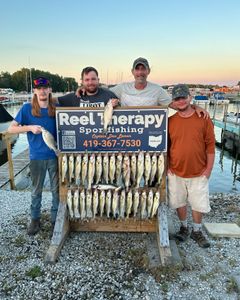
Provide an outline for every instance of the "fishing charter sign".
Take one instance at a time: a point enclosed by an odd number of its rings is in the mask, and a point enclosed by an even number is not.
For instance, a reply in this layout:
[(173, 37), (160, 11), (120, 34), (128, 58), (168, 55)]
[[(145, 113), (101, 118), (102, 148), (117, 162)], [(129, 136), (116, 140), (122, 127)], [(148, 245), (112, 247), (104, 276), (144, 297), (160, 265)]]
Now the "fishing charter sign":
[(111, 123), (109, 124), (107, 133), (104, 133), (103, 126), (103, 114), (104, 110), (101, 108), (57, 108), (56, 114), (57, 132), (57, 139), (58, 149), (62, 152), (85, 152), (86, 150), (90, 152), (131, 152), (146, 151), (153, 152), (158, 151), (163, 152), (167, 152), (167, 132), (168, 114), (166, 109), (156, 107), (142, 108), (130, 108), (124, 108), (114, 109)]

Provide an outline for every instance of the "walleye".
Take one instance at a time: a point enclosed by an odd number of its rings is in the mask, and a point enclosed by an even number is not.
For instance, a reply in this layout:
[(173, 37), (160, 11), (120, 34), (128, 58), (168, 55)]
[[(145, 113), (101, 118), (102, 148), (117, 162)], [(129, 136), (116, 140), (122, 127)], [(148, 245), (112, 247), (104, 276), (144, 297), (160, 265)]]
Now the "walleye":
[(109, 168), (109, 175), (110, 183), (113, 184), (114, 182), (115, 177), (116, 163), (115, 156), (113, 153), (110, 157)]
[(134, 193), (133, 200), (133, 216), (136, 218), (138, 212), (139, 202), (139, 193), (137, 189)]
[(124, 184), (126, 188), (127, 192), (128, 191), (130, 183), (130, 161), (129, 156), (125, 154), (123, 160), (123, 167), (122, 165), (123, 171), (123, 176)]
[(88, 218), (92, 218), (92, 194), (91, 190), (87, 190), (86, 199), (86, 217)]
[(80, 219), (79, 208), (79, 192), (77, 188), (74, 193), (73, 202), (74, 217), (77, 219)]
[(69, 213), (71, 220), (74, 216), (73, 207), (72, 198), (72, 194), (71, 190), (68, 190), (67, 195), (67, 204)]
[(117, 191), (114, 191), (112, 199), (112, 213), (114, 218), (118, 218), (119, 212), (119, 202), (118, 204), (119, 200), (119, 196)]
[(67, 156), (65, 153), (62, 157), (61, 171), (62, 175), (61, 173), (62, 177), (62, 182), (64, 182), (67, 172), (68, 165)]
[(103, 190), (101, 190), (100, 197), (100, 201), (99, 205), (100, 211), (100, 217), (102, 217), (104, 212), (105, 204), (105, 196), (106, 198), (105, 191)]
[(152, 209), (153, 203), (153, 192), (151, 189), (148, 194), (147, 201), (147, 217), (150, 218), (151, 216)]
[(121, 186), (118, 187), (114, 185), (102, 184), (96, 184), (98, 185), (93, 185), (92, 188), (100, 190), (110, 190), (108, 189), (112, 190), (116, 190), (117, 191), (121, 189)]
[(108, 190), (107, 194), (106, 195), (105, 203), (106, 207), (106, 213), (108, 219), (110, 217), (111, 207), (111, 201), (112, 195), (111, 190)]
[(80, 201), (79, 199), (80, 205), (80, 212), (81, 220), (82, 220), (86, 217), (85, 202), (85, 192), (83, 188), (82, 191), (80, 193)]
[(72, 179), (74, 176), (73, 177), (74, 171), (74, 157), (72, 153), (69, 157), (68, 163), (69, 177), (69, 183), (71, 183)]
[(125, 190), (122, 190), (120, 195), (120, 199), (119, 212), (119, 216), (120, 218), (124, 218), (125, 214), (125, 209), (126, 203), (125, 205), (126, 199), (126, 195)]
[(140, 198), (141, 207), (140, 216), (141, 214), (141, 219), (147, 218), (146, 217), (146, 204), (147, 196), (146, 191), (143, 191)]
[(164, 170), (164, 157), (163, 153), (161, 153), (158, 158), (157, 167), (157, 181), (158, 185), (160, 185), (162, 177)]
[(153, 182), (157, 171), (157, 157), (155, 152), (152, 157), (151, 166), (150, 182), (150, 184), (151, 186)]
[(81, 166), (81, 154), (78, 154), (75, 161), (75, 182), (76, 184), (80, 184), (80, 180)]
[(127, 203), (126, 214), (126, 218), (129, 218), (130, 213), (131, 215), (132, 205), (132, 191), (130, 190), (127, 195)]
[(144, 169), (144, 154), (145, 153), (141, 152), (138, 154), (137, 165), (137, 172), (136, 187), (138, 188), (140, 186), (140, 182), (143, 175)]
[(96, 170), (95, 179), (95, 183), (98, 184), (100, 182), (102, 174), (102, 157), (100, 153), (97, 155), (96, 162)]
[(88, 171), (88, 189), (91, 189), (91, 186), (93, 182), (95, 171), (95, 155), (93, 154), (92, 153), (89, 160)]
[(130, 162), (131, 168), (130, 167), (131, 178), (132, 184), (134, 185), (136, 180), (137, 168), (137, 158), (135, 154), (132, 154), (131, 159), (131, 164)]
[(105, 153), (103, 159), (103, 178), (106, 184), (107, 183), (108, 185), (109, 168), (109, 162), (108, 153)]
[(98, 192), (96, 188), (93, 193), (93, 217), (94, 219), (98, 211), (98, 205), (99, 201)]
[(85, 153), (82, 160), (81, 175), (81, 183), (84, 187), (85, 180), (86, 180), (88, 165), (88, 155), (89, 154)]
[(122, 172), (122, 163), (123, 157), (121, 153), (120, 152), (117, 156), (116, 167), (116, 182), (118, 186), (120, 183)]
[(160, 202), (160, 193), (161, 192), (157, 191), (154, 196), (153, 205), (152, 210), (151, 217), (154, 217), (156, 215)]
[(149, 185), (148, 184), (149, 178), (150, 180), (151, 168), (151, 158), (149, 153), (147, 152), (145, 155), (145, 161), (144, 165), (145, 167), (144, 172), (144, 176), (145, 186)]
[(47, 130), (43, 127), (41, 127), (42, 135), (43, 140), (48, 147), (55, 152), (56, 156), (57, 155), (59, 151), (57, 150), (56, 146), (56, 142), (53, 135)]
[(107, 133), (108, 129), (108, 125), (109, 125), (112, 119), (113, 111), (113, 106), (111, 100), (109, 100), (104, 109), (103, 116), (103, 122), (104, 124), (103, 129), (104, 133)]

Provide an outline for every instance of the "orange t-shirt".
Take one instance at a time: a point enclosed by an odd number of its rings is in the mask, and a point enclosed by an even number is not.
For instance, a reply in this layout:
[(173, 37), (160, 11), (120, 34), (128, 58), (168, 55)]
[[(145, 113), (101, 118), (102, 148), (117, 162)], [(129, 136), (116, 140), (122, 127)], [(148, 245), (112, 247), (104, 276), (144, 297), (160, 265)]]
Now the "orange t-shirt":
[(169, 160), (169, 167), (172, 172), (178, 176), (188, 178), (200, 176), (206, 167), (207, 163), (207, 154), (215, 154), (215, 144), (214, 127), (212, 121), (209, 119), (199, 118), (197, 114), (195, 113), (189, 117), (183, 118), (177, 113), (169, 118), (168, 135), (169, 133), (169, 152), (168, 156)]

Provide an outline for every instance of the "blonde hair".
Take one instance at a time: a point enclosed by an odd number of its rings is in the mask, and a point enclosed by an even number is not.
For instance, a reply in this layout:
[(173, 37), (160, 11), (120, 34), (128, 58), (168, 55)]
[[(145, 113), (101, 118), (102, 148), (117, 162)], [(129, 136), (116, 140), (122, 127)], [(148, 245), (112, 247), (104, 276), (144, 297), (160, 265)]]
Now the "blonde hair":
[[(41, 110), (38, 101), (37, 95), (35, 93), (31, 101), (32, 109), (32, 115), (36, 117), (41, 117)], [(48, 115), (51, 117), (55, 117), (55, 110), (56, 112), (55, 102), (52, 97), (52, 96), (51, 92), (49, 95), (48, 104)]]

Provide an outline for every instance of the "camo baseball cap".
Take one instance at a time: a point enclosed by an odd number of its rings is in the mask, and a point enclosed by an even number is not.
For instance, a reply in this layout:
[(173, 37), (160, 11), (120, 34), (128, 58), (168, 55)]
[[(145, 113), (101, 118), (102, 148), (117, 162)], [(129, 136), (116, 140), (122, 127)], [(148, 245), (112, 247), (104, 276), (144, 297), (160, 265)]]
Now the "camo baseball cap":
[(147, 60), (147, 59), (141, 57), (137, 58), (135, 61), (134, 59), (132, 70), (136, 70), (134, 69), (138, 66), (136, 65), (142, 64), (146, 69), (150, 69), (149, 64)]
[(187, 98), (190, 94), (188, 86), (184, 84), (179, 84), (175, 86), (174, 87), (172, 91), (172, 99), (181, 98)]

